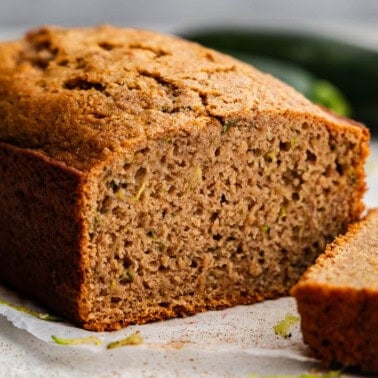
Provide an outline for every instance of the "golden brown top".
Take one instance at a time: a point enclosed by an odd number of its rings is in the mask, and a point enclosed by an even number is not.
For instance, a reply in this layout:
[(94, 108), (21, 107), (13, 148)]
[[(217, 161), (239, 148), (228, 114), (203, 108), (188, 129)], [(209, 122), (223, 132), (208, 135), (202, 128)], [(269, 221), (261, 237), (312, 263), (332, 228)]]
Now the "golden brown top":
[(237, 117), (252, 120), (259, 114), (311, 114), (339, 127), (357, 127), (345, 120), (338, 119), (321, 110), (292, 89), (270, 76), (232, 58), (184, 40), (147, 31), (100, 26), (95, 28), (69, 29), (48, 27), (30, 32), (23, 40), (0, 44), (0, 140), (23, 146), (42, 150), (48, 154), (79, 168), (84, 168), (107, 152), (124, 149), (138, 142), (173, 132), (180, 133), (218, 123), (220, 128), (225, 121)]
[(308, 269), (294, 289), (294, 292), (309, 287), (322, 287), (324, 291), (334, 288), (346, 290), (350, 289), (370, 291), (378, 292), (378, 208), (369, 210), (365, 219), (357, 223), (350, 226), (347, 234), (339, 236), (335, 241), (328, 245), (324, 254), (320, 255), (315, 264)]

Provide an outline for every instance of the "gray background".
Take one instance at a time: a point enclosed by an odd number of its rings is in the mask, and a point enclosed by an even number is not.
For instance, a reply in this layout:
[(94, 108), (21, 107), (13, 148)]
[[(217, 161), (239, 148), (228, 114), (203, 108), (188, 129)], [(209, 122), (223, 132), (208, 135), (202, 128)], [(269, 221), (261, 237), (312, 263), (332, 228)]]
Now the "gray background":
[(91, 25), (101, 23), (110, 23), (118, 25), (138, 26), (169, 30), (183, 29), (206, 25), (229, 24), (256, 26), (266, 25), (275, 27), (283, 25), (289, 26), (308, 25), (321, 29), (325, 25), (337, 25), (348, 26), (352, 29), (377, 30), (378, 26), (378, 0), (223, 0), (189, 0), (185, 1), (177, 0), (137, 0), (131, 1), (119, 0), (0, 0), (0, 30), (23, 29), (42, 24), (81, 25)]
[(105, 21), (120, 24), (188, 22), (203, 23), (236, 19), (244, 21), (267, 19), (276, 20), (295, 20), (299, 18), (313, 19), (318, 18), (333, 20), (347, 20), (354, 21), (358, 20), (374, 23), (378, 21), (378, 0), (234, 0), (215, 0), (211, 1), (201, 0), (190, 0), (184, 1), (176, 0), (136, 0), (132, 1), (118, 0), (104, 0), (100, 1), (90, 0), (0, 0), (0, 22), (2, 26), (41, 23), (55, 23), (71, 25), (78, 24), (91, 24)]

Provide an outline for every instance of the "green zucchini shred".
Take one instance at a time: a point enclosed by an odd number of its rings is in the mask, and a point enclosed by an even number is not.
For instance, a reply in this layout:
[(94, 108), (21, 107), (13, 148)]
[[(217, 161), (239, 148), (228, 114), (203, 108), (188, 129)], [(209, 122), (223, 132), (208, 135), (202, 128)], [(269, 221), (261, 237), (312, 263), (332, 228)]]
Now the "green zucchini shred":
[(139, 201), (143, 192), (144, 192), (148, 184), (148, 182), (147, 178), (145, 178), (142, 183), (137, 192), (133, 198), (135, 201)]
[(269, 163), (273, 162), (274, 160), (275, 162), (276, 155), (274, 151), (271, 151), (267, 152), (264, 156), (264, 160)]
[(27, 314), (42, 320), (49, 321), (60, 321), (63, 319), (59, 317), (47, 313), (40, 313), (25, 306), (19, 305), (15, 305), (8, 301), (3, 299), (0, 299), (0, 303), (16, 310)]
[(80, 338), (62, 338), (55, 335), (50, 336), (54, 341), (56, 344), (63, 345), (74, 345), (89, 344), (93, 344), (97, 346), (102, 344), (102, 342), (98, 337), (92, 336)]
[(125, 346), (137, 345), (141, 345), (143, 343), (143, 339), (139, 333), (134, 333), (123, 339), (121, 339), (117, 341), (112, 342), (107, 345), (107, 349), (112, 349)]
[(262, 228), (262, 232), (266, 234), (269, 234), (271, 229), (269, 225), (263, 225)]
[(280, 336), (284, 338), (288, 338), (291, 337), (290, 329), (291, 327), (299, 322), (299, 317), (288, 313), (284, 316), (286, 317), (273, 327), (275, 334)]

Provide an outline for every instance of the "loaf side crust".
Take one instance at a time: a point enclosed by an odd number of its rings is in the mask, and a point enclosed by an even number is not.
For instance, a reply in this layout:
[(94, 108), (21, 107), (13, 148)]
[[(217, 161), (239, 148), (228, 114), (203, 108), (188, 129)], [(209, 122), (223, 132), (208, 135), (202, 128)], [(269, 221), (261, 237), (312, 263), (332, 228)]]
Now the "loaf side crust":
[(80, 302), (84, 277), (82, 258), (82, 250), (86, 240), (87, 229), (82, 213), (85, 206), (85, 176), (79, 171), (60, 162), (50, 158), (40, 151), (16, 147), (0, 141), (0, 207), (1, 211), (0, 222), (0, 276), (2, 282), (36, 299), (46, 307), (78, 323), (87, 309)]

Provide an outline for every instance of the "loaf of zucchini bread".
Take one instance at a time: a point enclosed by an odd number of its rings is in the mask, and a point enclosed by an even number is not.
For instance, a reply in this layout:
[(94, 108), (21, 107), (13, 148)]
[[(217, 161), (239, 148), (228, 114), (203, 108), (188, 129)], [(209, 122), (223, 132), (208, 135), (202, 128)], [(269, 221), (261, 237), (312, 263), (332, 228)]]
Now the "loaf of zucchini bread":
[(368, 153), (369, 132), (362, 125), (334, 115), (311, 103), (291, 88), (276, 79), (232, 58), (178, 38), (147, 31), (102, 26), (93, 28), (74, 28), (46, 27), (29, 32), (22, 40), (0, 43), (0, 281), (34, 298), (50, 309), (85, 328), (98, 331), (118, 329), (124, 326), (242, 304), (248, 304), (286, 294), (329, 241), (359, 218), (363, 208), (362, 198), (365, 188), (363, 164)]

